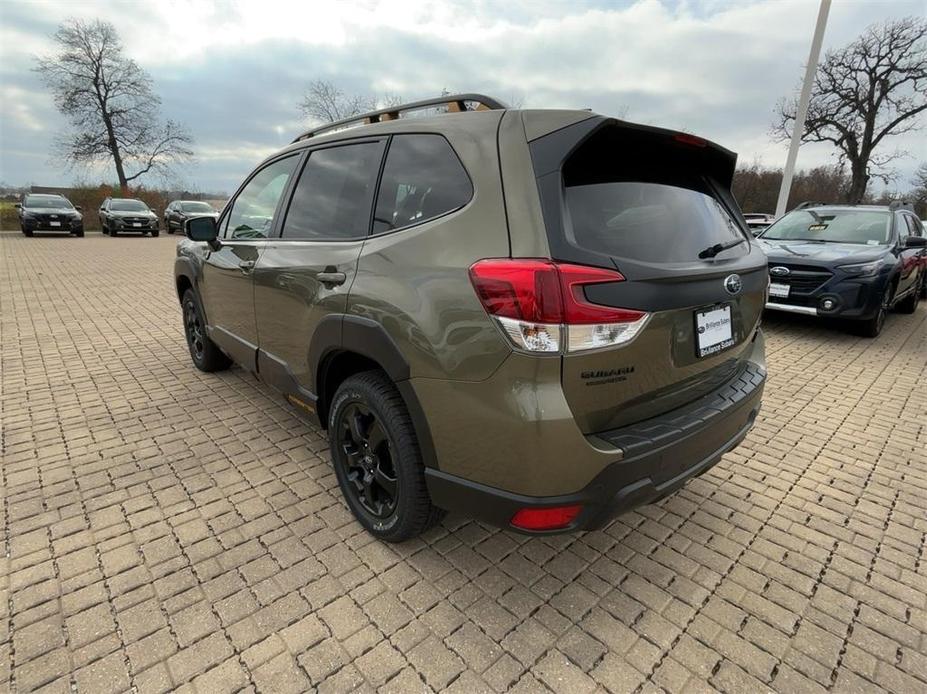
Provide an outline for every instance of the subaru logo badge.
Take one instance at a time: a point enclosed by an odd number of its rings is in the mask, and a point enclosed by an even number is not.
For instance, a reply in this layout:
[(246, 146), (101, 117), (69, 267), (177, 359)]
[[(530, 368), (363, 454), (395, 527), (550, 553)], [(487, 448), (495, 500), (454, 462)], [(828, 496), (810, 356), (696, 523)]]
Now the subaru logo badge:
[(786, 276), (790, 274), (789, 268), (781, 266), (774, 266), (769, 271), (770, 275), (781, 277)]
[(740, 276), (736, 274), (732, 274), (725, 278), (724, 283), (724, 287), (727, 292), (732, 295), (736, 295), (739, 294), (742, 288), (742, 282)]

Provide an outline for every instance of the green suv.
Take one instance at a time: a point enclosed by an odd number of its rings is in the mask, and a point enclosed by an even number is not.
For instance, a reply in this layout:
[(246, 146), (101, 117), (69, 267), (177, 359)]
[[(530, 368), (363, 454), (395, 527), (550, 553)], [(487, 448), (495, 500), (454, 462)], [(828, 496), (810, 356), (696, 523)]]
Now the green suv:
[(423, 532), (449, 510), (526, 533), (542, 534), (599, 528), (616, 514), (662, 498), (711, 467), (746, 436), (759, 410), (766, 373), (760, 318), (767, 296), (767, 264), (729, 191), (737, 155), (700, 138), (575, 110), (513, 110), (486, 96), (463, 94), (376, 111), (306, 133), (256, 168), (230, 200), (219, 218), (187, 219), (174, 264), (189, 351), (198, 369), (215, 372), (235, 362), (279, 390), (299, 411), (328, 431), (334, 469), (348, 505), (362, 525), (381, 540), (400, 541)]

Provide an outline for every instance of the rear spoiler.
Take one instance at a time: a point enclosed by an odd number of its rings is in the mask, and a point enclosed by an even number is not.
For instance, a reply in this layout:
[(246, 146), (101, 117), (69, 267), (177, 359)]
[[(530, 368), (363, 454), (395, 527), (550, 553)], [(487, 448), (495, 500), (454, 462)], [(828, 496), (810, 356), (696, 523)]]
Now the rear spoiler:
[(604, 128), (615, 127), (620, 131), (630, 134), (639, 134), (642, 141), (648, 140), (655, 146), (665, 150), (679, 149), (673, 153), (681, 163), (690, 163), (730, 190), (737, 162), (737, 154), (709, 140), (687, 133), (594, 115), (550, 133), (537, 137), (529, 142), (536, 175), (540, 177), (559, 169), (572, 152), (590, 137)]

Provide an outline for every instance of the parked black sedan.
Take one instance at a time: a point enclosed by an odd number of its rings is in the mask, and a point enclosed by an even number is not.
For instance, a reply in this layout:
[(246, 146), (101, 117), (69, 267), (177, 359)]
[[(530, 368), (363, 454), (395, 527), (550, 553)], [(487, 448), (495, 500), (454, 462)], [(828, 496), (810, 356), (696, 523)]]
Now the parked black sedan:
[(154, 236), (159, 236), (159, 223), (157, 215), (142, 201), (137, 199), (115, 198), (106, 198), (99, 210), (99, 218), (103, 234), (115, 237), (120, 233), (129, 232), (137, 232)]
[(75, 207), (66, 197), (55, 194), (37, 194), (31, 193), (25, 195), (21, 203), (16, 204), (22, 233), (29, 238), (37, 231), (46, 231), (67, 232), (78, 237), (84, 237), (83, 220), (80, 207)]
[(200, 201), (177, 200), (172, 202), (165, 208), (164, 215), (164, 222), (165, 228), (168, 234), (173, 234), (175, 230), (182, 232), (185, 220), (196, 217), (210, 216), (218, 220), (219, 212), (208, 203)]
[(864, 336), (875, 337), (881, 332), (887, 312), (893, 308), (910, 314), (916, 309), (927, 274), (927, 239), (920, 221), (907, 206), (893, 204), (889, 206), (801, 206), (771, 225), (758, 239), (768, 258), (770, 282), (766, 309), (854, 320)]

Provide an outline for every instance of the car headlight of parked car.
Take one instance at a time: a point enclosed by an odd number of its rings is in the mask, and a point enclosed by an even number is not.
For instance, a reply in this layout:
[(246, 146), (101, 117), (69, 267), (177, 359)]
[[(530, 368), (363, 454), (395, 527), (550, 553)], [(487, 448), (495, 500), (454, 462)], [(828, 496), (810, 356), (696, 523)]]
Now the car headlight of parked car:
[(838, 267), (848, 274), (861, 277), (876, 275), (884, 264), (884, 259), (881, 258), (874, 261), (870, 261), (865, 263), (861, 263), (844, 265)]

